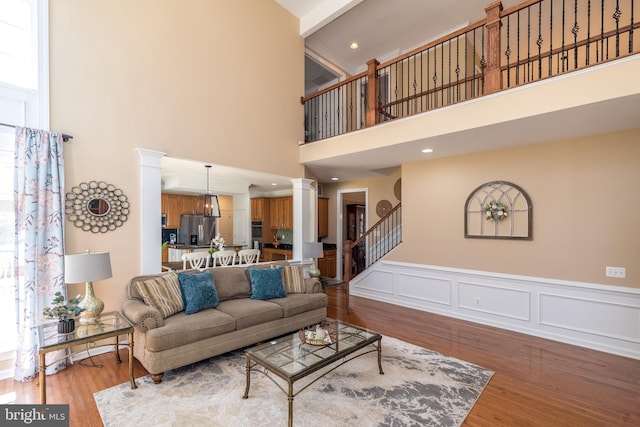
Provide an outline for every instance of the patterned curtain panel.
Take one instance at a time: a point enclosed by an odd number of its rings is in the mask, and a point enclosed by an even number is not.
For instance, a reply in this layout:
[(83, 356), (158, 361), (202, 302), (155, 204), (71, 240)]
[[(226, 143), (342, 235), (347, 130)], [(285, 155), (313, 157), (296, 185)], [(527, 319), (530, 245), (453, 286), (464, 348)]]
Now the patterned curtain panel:
[[(15, 286), (16, 290), (17, 344), (15, 373), (14, 378), (19, 381), (29, 381), (35, 377), (39, 369), (39, 340), (37, 326), (45, 321), (42, 317), (42, 308), (50, 306), (56, 290), (66, 295), (64, 283), (64, 249), (63, 242), (64, 198), (64, 178), (63, 143), (61, 135), (44, 131), (17, 127), (16, 131), (14, 176), (15, 230)], [(63, 351), (46, 354), (49, 360), (63, 359), (47, 369), (47, 373), (57, 372), (65, 367)]]

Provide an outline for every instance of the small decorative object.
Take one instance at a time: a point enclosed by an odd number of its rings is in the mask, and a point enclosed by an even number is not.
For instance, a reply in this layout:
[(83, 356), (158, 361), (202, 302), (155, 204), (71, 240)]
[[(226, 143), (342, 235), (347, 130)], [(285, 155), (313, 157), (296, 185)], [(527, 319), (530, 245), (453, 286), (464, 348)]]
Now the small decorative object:
[(59, 291), (54, 294), (54, 298), (52, 301), (52, 307), (45, 307), (43, 310), (43, 316), (52, 319), (56, 318), (59, 320), (58, 327), (58, 333), (72, 333), (75, 327), (75, 322), (72, 317), (80, 315), (85, 310), (79, 306), (80, 300), (80, 295), (78, 295), (74, 298), (69, 299), (67, 303), (64, 302), (64, 295)]
[(502, 220), (507, 217), (508, 213), (507, 212), (507, 207), (495, 201), (491, 201), (486, 204), (484, 210), (486, 219), (490, 221), (492, 220), (498, 222)]
[(303, 329), (299, 331), (299, 337), (304, 343), (317, 346), (324, 346), (334, 344), (337, 340), (337, 332), (335, 328), (335, 324), (324, 322), (308, 329)]
[(225, 242), (224, 238), (221, 237), (219, 233), (217, 234), (216, 234), (215, 238), (210, 241), (210, 247), (208, 251), (209, 255), (213, 255), (214, 252), (222, 250), (224, 247)]
[(392, 207), (393, 207), (390, 201), (386, 200), (381, 200), (377, 203), (376, 208), (376, 212), (379, 217), (382, 218), (390, 211), (391, 211)]
[(279, 239), (278, 241), (278, 237), (279, 236), (275, 235), (273, 237), (273, 246), (276, 248), (278, 248), (280, 244)]

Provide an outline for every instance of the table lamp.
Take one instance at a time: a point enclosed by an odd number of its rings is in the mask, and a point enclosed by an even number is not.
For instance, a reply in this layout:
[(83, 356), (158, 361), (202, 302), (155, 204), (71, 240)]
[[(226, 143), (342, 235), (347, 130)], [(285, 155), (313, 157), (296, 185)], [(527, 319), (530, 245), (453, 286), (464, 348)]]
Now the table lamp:
[(112, 277), (112, 273), (110, 261), (110, 256), (108, 252), (88, 252), (77, 254), (65, 255), (65, 283), (80, 283), (85, 282), (86, 286), (85, 295), (79, 306), (85, 310), (80, 315), (80, 324), (96, 323), (100, 315), (104, 308), (104, 303), (94, 295), (93, 286), (92, 282), (105, 279)]
[(317, 258), (323, 258), (323, 247), (322, 243), (318, 242), (305, 242), (303, 248), (303, 258), (312, 258), (312, 264), (309, 270), (309, 277), (316, 278), (320, 277), (321, 273), (317, 266)]

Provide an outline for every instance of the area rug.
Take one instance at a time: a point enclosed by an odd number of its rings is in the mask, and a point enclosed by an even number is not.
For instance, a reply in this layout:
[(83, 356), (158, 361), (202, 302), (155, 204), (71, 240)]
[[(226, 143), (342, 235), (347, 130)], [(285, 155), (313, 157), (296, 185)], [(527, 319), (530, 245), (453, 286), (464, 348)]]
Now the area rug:
[[(458, 426), (463, 422), (494, 373), (478, 366), (385, 336), (382, 340), (382, 364), (384, 375), (378, 373), (377, 352), (370, 353), (347, 363), (325, 376), (295, 397), (293, 414), (294, 426)], [(260, 373), (252, 372), (249, 399), (242, 399), (245, 386), (245, 359), (242, 351), (236, 351), (181, 368), (167, 372), (161, 384), (154, 384), (149, 376), (137, 379), (138, 389), (132, 390), (128, 382), (93, 394), (104, 425), (110, 427), (130, 425), (145, 426), (286, 426), (288, 418), (287, 396), (269, 379)], [(296, 392), (305, 383), (312, 375), (294, 384)]]

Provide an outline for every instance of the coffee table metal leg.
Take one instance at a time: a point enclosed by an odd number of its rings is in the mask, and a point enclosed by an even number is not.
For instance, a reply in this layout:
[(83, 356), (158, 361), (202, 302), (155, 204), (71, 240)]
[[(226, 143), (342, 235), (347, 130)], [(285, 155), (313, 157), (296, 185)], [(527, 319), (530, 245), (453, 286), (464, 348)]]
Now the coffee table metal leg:
[(382, 376), (384, 374), (381, 363), (382, 351), (381, 345), (381, 341), (382, 337), (381, 336), (378, 340), (377, 350), (378, 354), (378, 358), (379, 372)]
[(250, 377), (251, 371), (250, 359), (248, 355), (245, 355), (246, 361), (246, 382), (245, 391), (243, 397), (243, 399), (247, 399), (248, 397), (249, 390), (250, 386)]
[(293, 389), (293, 382), (289, 380), (288, 389), (288, 426), (291, 427), (293, 426), (293, 402), (294, 398)]

